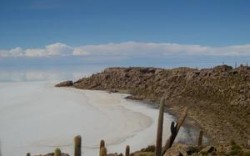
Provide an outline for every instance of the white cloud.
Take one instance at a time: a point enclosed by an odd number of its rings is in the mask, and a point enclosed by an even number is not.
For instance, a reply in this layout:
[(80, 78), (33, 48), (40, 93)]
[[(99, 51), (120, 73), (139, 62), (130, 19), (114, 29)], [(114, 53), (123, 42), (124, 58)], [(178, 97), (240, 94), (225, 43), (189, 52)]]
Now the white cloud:
[(62, 43), (53, 43), (55, 44), (51, 44), (44, 47), (46, 48), (43, 48), (38, 49), (32, 48), (23, 50), (22, 48), (18, 47), (13, 49), (7, 50), (0, 50), (0, 57), (22, 57), (20, 56), (29, 57), (37, 57), (54, 56), (63, 56), (72, 55), (74, 49), (67, 45)]
[(116, 43), (118, 44), (113, 43), (96, 45), (88, 45), (75, 48), (74, 51), (73, 55), (111, 55), (109, 56), (118, 55), (122, 56), (147, 55), (174, 55), (178, 54), (189, 55), (219, 55), (223, 56), (228, 55), (250, 55), (250, 44), (244, 45), (227, 46), (223, 47), (213, 47), (197, 45), (188, 45), (172, 43), (154, 43), (132, 42), (125, 42), (123, 43)]
[(34, 57), (57, 56), (74, 56), (74, 55), (78, 56), (101, 57), (103, 56), (117, 58), (139, 56), (154, 56), (177, 55), (199, 55), (222, 56), (250, 56), (250, 44), (242, 45), (238, 45), (219, 47), (215, 47), (196, 45), (190, 45), (171, 43), (155, 43), (133, 42), (123, 42), (121, 43), (113, 43), (94, 45), (87, 45), (76, 47), (72, 47), (62, 43), (56, 43), (48, 45), (43, 48), (37, 49), (23, 49), (19, 47), (13, 49), (7, 50), (0, 50), (0, 57)]
[(54, 44), (53, 44), (46, 46), (46, 49), (48, 53), (48, 55), (71, 55), (73, 51), (73, 50), (74, 49), (69, 46), (65, 44), (61, 43), (56, 43)]
[(26, 49), (24, 55), (24, 56), (35, 57), (47, 56), (48, 54), (46, 50), (47, 49)]
[(23, 56), (23, 52), (22, 48), (18, 47), (17, 48), (11, 49), (9, 52), (10, 55), (13, 56)]

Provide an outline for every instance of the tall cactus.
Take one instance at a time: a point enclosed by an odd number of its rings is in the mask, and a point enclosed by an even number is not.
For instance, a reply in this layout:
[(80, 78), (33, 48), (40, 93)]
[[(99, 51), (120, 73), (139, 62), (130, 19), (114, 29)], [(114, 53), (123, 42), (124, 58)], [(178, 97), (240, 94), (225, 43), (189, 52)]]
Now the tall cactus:
[(100, 152), (100, 156), (107, 156), (107, 151), (106, 147), (101, 147)]
[(79, 135), (75, 137), (74, 140), (74, 156), (81, 156), (81, 136)]
[(203, 136), (203, 131), (201, 130), (199, 134), (198, 141), (198, 146), (201, 147), (202, 146)]
[(100, 142), (100, 150), (101, 148), (101, 147), (105, 147), (105, 142), (106, 141), (102, 140)]
[(100, 156), (102, 156), (102, 148), (105, 148), (105, 141), (103, 140), (100, 141), (99, 155)]
[(158, 121), (157, 133), (156, 144), (156, 148), (155, 155), (157, 156), (161, 156), (162, 146), (162, 134), (163, 126), (164, 114), (164, 110), (165, 100), (166, 99), (162, 98), (160, 104), (159, 112)]
[(167, 149), (169, 149), (171, 147), (178, 133), (180, 128), (184, 121), (187, 115), (188, 108), (186, 107), (185, 107), (181, 115), (177, 121), (176, 126), (174, 121), (173, 123), (172, 121), (171, 126), (171, 134), (165, 145), (163, 149), (163, 150), (162, 154), (163, 156)]
[(54, 154), (54, 156), (61, 156), (62, 155), (61, 152), (60, 148), (56, 148)]
[(126, 147), (125, 156), (129, 156), (130, 154), (130, 146), (128, 144)]

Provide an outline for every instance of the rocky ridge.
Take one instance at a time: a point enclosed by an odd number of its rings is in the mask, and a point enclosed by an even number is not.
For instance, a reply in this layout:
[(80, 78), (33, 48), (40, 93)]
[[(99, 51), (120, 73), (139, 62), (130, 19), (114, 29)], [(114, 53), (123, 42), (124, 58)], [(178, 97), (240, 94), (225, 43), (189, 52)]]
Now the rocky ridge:
[(95, 74), (89, 77), (81, 79), (73, 83), (73, 86), (80, 89), (87, 89), (116, 91), (125, 90), (129, 92), (132, 96), (129, 98), (149, 101), (151, 102), (158, 103), (161, 97), (165, 97), (167, 100), (167, 105), (173, 112), (177, 112), (185, 106), (189, 106), (189, 117), (199, 124), (215, 143), (228, 142), (234, 140), (238, 143), (245, 146), (250, 138), (250, 66), (242, 66), (235, 68), (225, 65), (221, 65), (213, 68), (201, 69), (188, 68), (184, 67), (172, 69), (152, 68), (131, 67), (129, 68), (106, 68), (103, 72)]

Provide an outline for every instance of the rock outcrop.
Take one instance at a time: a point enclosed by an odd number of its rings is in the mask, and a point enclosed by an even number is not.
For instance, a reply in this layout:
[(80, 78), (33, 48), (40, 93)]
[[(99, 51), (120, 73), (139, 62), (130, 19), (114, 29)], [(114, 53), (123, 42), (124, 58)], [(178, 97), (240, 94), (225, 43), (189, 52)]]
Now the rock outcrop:
[[(55, 156), (55, 153), (47, 153), (49, 154), (41, 155), (42, 154), (38, 155), (33, 155), (36, 156)], [(70, 155), (65, 153), (61, 153), (61, 156), (70, 156)]]
[(141, 99), (153, 102), (159, 102), (160, 98), (164, 96), (167, 100), (168, 106), (177, 112), (181, 108), (185, 106), (189, 106), (189, 116), (195, 120), (216, 143), (220, 142), (234, 140), (242, 144), (246, 145), (248, 140), (250, 140), (250, 66), (241, 66), (237, 68), (232, 68), (231, 66), (221, 65), (213, 68), (205, 69), (196, 69), (183, 67), (172, 69), (150, 68), (130, 67), (132, 68), (106, 68), (103, 72), (95, 74), (87, 78), (83, 78), (73, 83), (74, 87), (82, 89), (109, 90), (128, 90), (132, 95), (131, 99)]
[(73, 82), (71, 81), (66, 81), (59, 83), (54, 86), (56, 87), (66, 87), (73, 86)]

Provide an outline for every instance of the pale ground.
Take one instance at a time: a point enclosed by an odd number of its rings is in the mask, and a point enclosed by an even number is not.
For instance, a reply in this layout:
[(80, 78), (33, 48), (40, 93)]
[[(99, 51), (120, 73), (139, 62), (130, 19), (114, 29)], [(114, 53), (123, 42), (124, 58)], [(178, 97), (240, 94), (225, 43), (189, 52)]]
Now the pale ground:
[[(109, 152), (123, 152), (126, 145), (130, 145), (132, 151), (138, 150), (151, 144), (154, 144), (158, 114), (158, 110), (150, 108), (146, 105), (136, 102), (129, 101), (124, 99), (125, 94), (111, 94), (101, 91), (97, 91), (79, 90), (71, 88), (54, 88), (52, 83), (42, 82), (11, 82), (7, 83), (0, 83), (0, 136), (2, 156), (20, 156), (25, 155), (28, 151), (32, 154), (45, 154), (53, 151), (56, 147), (60, 147), (63, 152), (73, 154), (73, 137), (77, 135), (82, 135), (82, 154), (88, 156), (98, 155), (99, 141), (103, 138), (106, 142)], [(169, 123), (175, 119), (171, 116), (165, 113), (164, 130), (164, 141), (169, 135)], [(182, 129), (178, 139), (183, 139), (190, 137), (187, 129)]]

